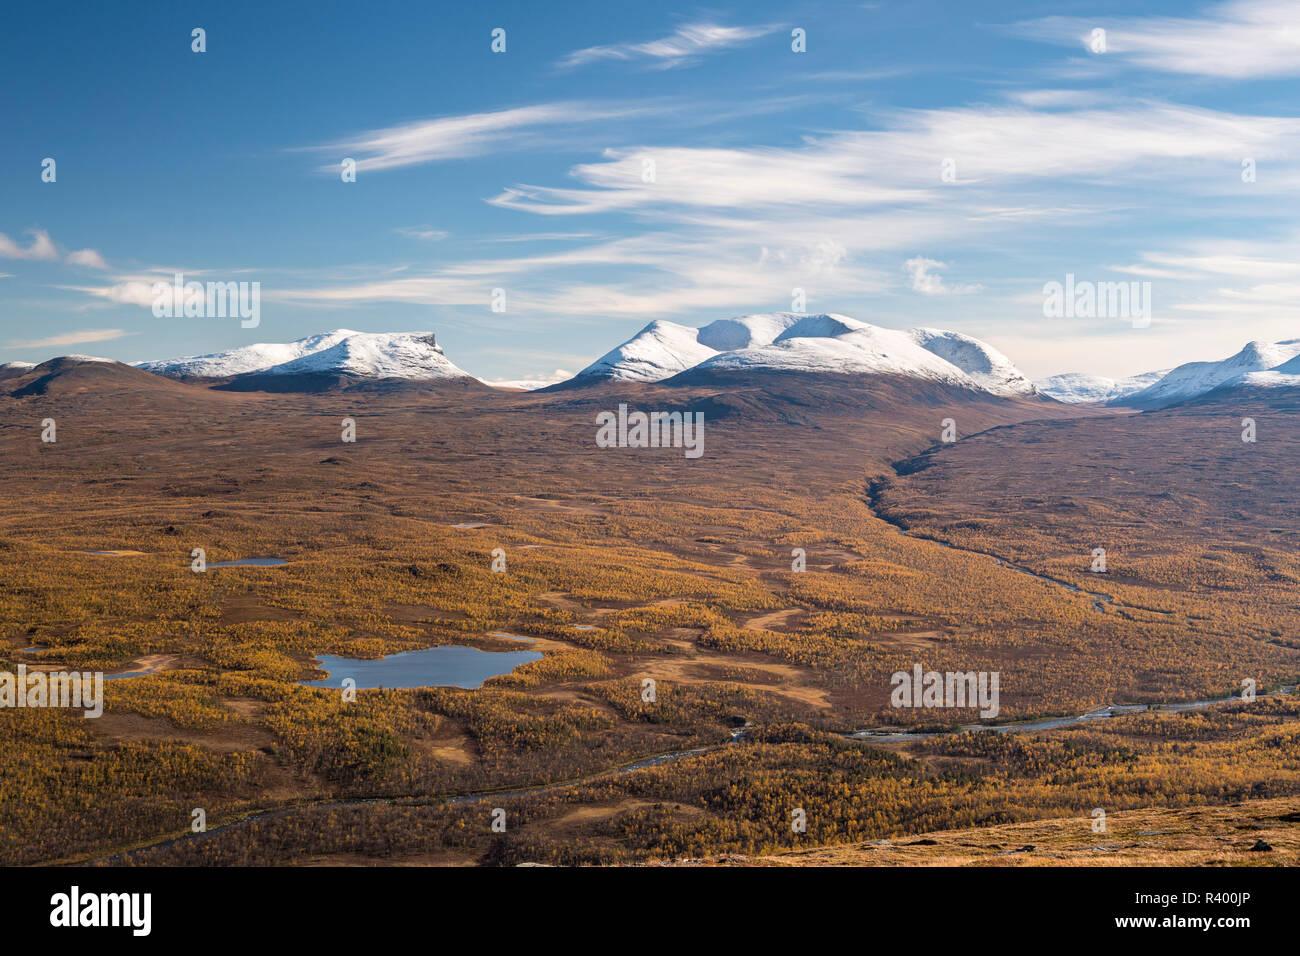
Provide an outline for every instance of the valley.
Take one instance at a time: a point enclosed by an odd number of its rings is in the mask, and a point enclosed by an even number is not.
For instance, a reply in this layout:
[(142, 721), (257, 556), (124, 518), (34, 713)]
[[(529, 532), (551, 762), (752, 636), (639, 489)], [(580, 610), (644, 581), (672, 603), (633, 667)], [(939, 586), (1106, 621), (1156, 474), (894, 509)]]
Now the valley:
[[(9, 661), (139, 674), (106, 682), (106, 715), (98, 722), (51, 710), (0, 712), (14, 772), (0, 783), (0, 852), (7, 862), (264, 863), (629, 863), (756, 855), (1071, 818), (1100, 806), (1126, 813), (1300, 799), (1300, 697), (1276, 691), (1296, 683), (1294, 519), (1290, 398), (1280, 392), (1141, 415), (977, 392), (955, 384), (888, 375), (717, 373), (695, 383), (607, 382), (532, 394), (437, 385), (295, 392), (231, 391), (112, 365), (70, 363), (22, 376), (0, 405), (0, 642)], [(447, 645), (543, 655), (474, 687), (362, 688), (347, 702), (336, 687), (309, 687), (321, 655), (363, 660)], [(1001, 674), (1000, 723), (1076, 716), (1114, 703), (1118, 716), (1011, 734), (959, 732), (977, 713), (891, 708), (889, 674), (914, 667)], [(696, 460), (672, 448), (599, 448), (596, 419), (618, 407), (702, 410), (709, 438)], [(1261, 696), (1194, 710), (1123, 711), (1124, 705), (1226, 698), (1254, 679)], [(1250, 413), (1262, 424), (1256, 459), (1240, 465), (1233, 422)], [(940, 420), (958, 420), (962, 441), (938, 444)], [(1095, 546), (1107, 548), (1107, 574), (1087, 572)], [(40, 420), (58, 420), (58, 442), (40, 442)], [(272, 555), (281, 566), (212, 566)], [(194, 547), (205, 548), (210, 571), (189, 570)], [(807, 833), (790, 832), (792, 809), (807, 811)], [(355, 419), (357, 442), (340, 441), (341, 418)], [(189, 830), (193, 808), (206, 810), (207, 833)], [(506, 832), (491, 830), (489, 810), (506, 810)], [(807, 571), (792, 571), (791, 549), (805, 549)], [(494, 549), (505, 551), (506, 573), (491, 571)], [(865, 726), (900, 732), (853, 738)]]

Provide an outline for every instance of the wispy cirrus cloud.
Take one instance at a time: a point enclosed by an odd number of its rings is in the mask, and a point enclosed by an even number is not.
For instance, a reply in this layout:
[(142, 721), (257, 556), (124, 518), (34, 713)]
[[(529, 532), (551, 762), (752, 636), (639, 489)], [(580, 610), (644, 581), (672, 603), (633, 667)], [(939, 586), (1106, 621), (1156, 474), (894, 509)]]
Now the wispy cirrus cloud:
[[(486, 201), (500, 208), (542, 216), (603, 216), (598, 222), (564, 223), (574, 229), (448, 242), (438, 264), (389, 268), (379, 264), (263, 273), (263, 300), (293, 307), (360, 309), (387, 302), (440, 309), (449, 321), (487, 321), (494, 288), (507, 290), (510, 320), (532, 316), (577, 324), (786, 309), (794, 289), (806, 290), (809, 308), (848, 311), (867, 303), (872, 321), (915, 324), (925, 313), (942, 314), (948, 297), (964, 294), (960, 330), (986, 336), (995, 327), (999, 345), (1018, 342), (1030, 360), (1066, 331), (1042, 323), (1041, 284), (1060, 273), (1105, 267), (1078, 250), (1093, 241), (1113, 242), (1118, 230), (1136, 244), (1151, 225), (1142, 216), (1156, 206), (1204, 218), (1216, 202), (1239, 223), (1254, 220), (1256, 232), (1285, 219), (1277, 199), (1300, 186), (1300, 118), (1228, 112), (1100, 92), (1032, 91), (1010, 94), (1010, 103), (875, 112), (872, 126), (810, 133), (798, 144), (611, 146), (548, 183), (511, 185)], [(1207, 319), (1232, 315), (1234, 303), (1264, 317), (1290, 278), (1216, 278), (1186, 262), (1163, 261), (1153, 255), (1128, 268), (1163, 271), (1158, 301), (1163, 312)], [(111, 302), (151, 304), (149, 276), (133, 275), (85, 292)], [(366, 140), (392, 149), (380, 163), (431, 162), (445, 153), (414, 141), (399, 147), (380, 131)], [(989, 247), (1026, 259), (1026, 276), (1010, 281), (975, 250)], [(1200, 345), (1238, 334), (1230, 323), (1195, 322)], [(1242, 179), (1242, 155), (1259, 158), (1258, 181)], [(502, 243), (566, 239), (537, 251)], [(961, 283), (945, 276), (943, 262), (961, 261)], [(941, 178), (946, 159), (954, 162), (955, 180)]]
[(167, 282), (165, 278), (160, 277), (156, 280), (132, 278), (122, 279), (107, 286), (90, 286), (86, 287), (74, 286), (65, 287), (72, 291), (78, 291), (114, 304), (125, 304), (151, 308), (157, 299), (157, 295), (154, 289), (154, 281)]
[[(1251, 156), (1274, 163), (1268, 182), (1256, 182), (1257, 191), (1292, 189), (1300, 172), (1300, 119), (1237, 114), (1160, 102), (1120, 102), (1066, 110), (1007, 106), (900, 111), (886, 115), (883, 130), (834, 132), (790, 148), (645, 147), (607, 150), (605, 161), (574, 166), (570, 174), (580, 185), (559, 187), (523, 184), (508, 187), (490, 201), (495, 205), (547, 215), (576, 215), (638, 210), (663, 218), (693, 218), (711, 210), (842, 209), (954, 202), (966, 188), (1022, 190), (1036, 181), (1060, 194), (1077, 185), (1104, 180), (1113, 186), (1155, 179), (1170, 190), (1199, 175), (1216, 190), (1238, 189), (1241, 156)], [(939, 173), (944, 160), (952, 160), (956, 183), (942, 185)]]
[(1170, 73), (1236, 79), (1300, 75), (1300, 5), (1292, 0), (1234, 0), (1209, 7), (1200, 17), (1113, 17), (1105, 15), (1090, 19), (1056, 16), (1030, 20), (1011, 25), (1010, 32), (1031, 39), (1085, 49), (1094, 28), (1106, 30), (1106, 57), (1113, 57), (1146, 69)]
[(372, 130), (329, 144), (300, 148), (316, 152), (328, 153), (338, 158), (318, 168), (323, 172), (337, 173), (343, 158), (354, 158), (358, 172), (388, 170), (435, 162), (538, 147), (543, 144), (544, 131), (637, 115), (653, 108), (622, 104), (599, 104), (580, 102), (555, 102), (488, 112), (441, 117)]
[(81, 330), (34, 340), (8, 342), (8, 347), (15, 349), (27, 349), (57, 347), (109, 341), (135, 334), (122, 329), (99, 329), (97, 330)]
[(393, 231), (406, 238), (424, 241), (441, 241), (450, 235), (449, 231), (436, 229), (429, 226), (419, 226), (415, 227), (399, 227)]
[[(829, 132), (793, 147), (642, 147), (605, 150), (602, 160), (571, 167), (572, 186), (516, 185), (489, 199), (493, 205), (545, 216), (625, 214), (650, 227), (635, 234), (549, 233), (526, 235), (579, 240), (573, 246), (529, 255), (481, 256), (421, 269), (356, 269), (267, 283), (266, 300), (345, 307), (385, 302), (484, 309), (495, 286), (508, 289), (512, 312), (566, 317), (671, 316), (694, 310), (785, 307), (793, 287), (807, 288), (825, 304), (910, 291), (930, 296), (968, 294), (981, 288), (978, 282), (950, 283), (940, 274), (945, 256), (917, 257), (916, 249), (946, 250), (956, 243), (988, 240), (994, 233), (1012, 243), (1069, 229), (1076, 235), (1112, 227), (1123, 213), (1123, 189), (1140, 198), (1159, 194), (1175, 206), (1215, 196), (1265, 215), (1276, 206), (1265, 197), (1300, 183), (1300, 119), (1240, 114), (1108, 96), (1076, 98), (1021, 96), (1015, 105), (896, 111), (879, 115), (880, 129)], [(143, 277), (125, 278), (93, 293), (114, 302), (151, 302)], [(1268, 159), (1267, 176), (1246, 187), (1239, 175), (1243, 152)], [(940, 180), (945, 159), (955, 162), (956, 182)]]
[(613, 44), (589, 47), (569, 53), (556, 64), (561, 68), (570, 69), (601, 61), (638, 61), (647, 62), (657, 69), (669, 69), (693, 63), (702, 55), (735, 47), (774, 33), (781, 28), (777, 26), (725, 26), (713, 23), (702, 22), (683, 25), (668, 36), (646, 42)]

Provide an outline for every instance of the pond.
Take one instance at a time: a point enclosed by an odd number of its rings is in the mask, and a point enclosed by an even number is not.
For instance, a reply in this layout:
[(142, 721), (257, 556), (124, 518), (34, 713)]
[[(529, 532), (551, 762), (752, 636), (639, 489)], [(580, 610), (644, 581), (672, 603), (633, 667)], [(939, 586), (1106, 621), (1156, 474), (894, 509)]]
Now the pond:
[(260, 558), (248, 558), (231, 561), (211, 563), (207, 565), (210, 568), (235, 567), (248, 566), (279, 566), (287, 563), (287, 559), (275, 557), (264, 557)]
[(399, 653), (372, 660), (348, 658), (330, 655), (319, 655), (317, 664), (331, 675), (324, 680), (303, 682), (305, 686), (339, 688), (344, 678), (353, 677), (358, 689), (451, 686), (468, 689), (477, 688), (488, 678), (508, 673), (516, 667), (543, 658), (541, 653), (526, 650), (502, 652), (484, 651), (470, 646), (447, 645)]

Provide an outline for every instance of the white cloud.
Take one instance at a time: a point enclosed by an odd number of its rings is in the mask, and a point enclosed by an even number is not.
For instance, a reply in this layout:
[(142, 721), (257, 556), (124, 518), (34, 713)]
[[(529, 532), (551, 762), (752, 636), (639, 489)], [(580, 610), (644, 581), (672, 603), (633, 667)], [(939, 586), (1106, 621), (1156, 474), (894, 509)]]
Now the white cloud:
[(439, 241), (448, 237), (450, 233), (444, 230), (440, 230), (427, 226), (418, 227), (400, 227), (393, 231), (407, 238), (425, 241)]
[(481, 238), (474, 241), (484, 243), (507, 243), (545, 241), (572, 241), (598, 238), (597, 233), (583, 232), (551, 232), (547, 233), (523, 233), (505, 236)]
[(73, 264), (103, 270), (108, 270), (109, 266), (98, 251), (89, 248), (71, 252), (66, 256), (66, 261)]
[(25, 248), (4, 234), (0, 232), (0, 258), (50, 261), (59, 259), (59, 252), (46, 231), (37, 229), (29, 232), (33, 239), (30, 245)]
[(1095, 91), (1062, 89), (1038, 89), (1035, 90), (1014, 91), (1007, 94), (1007, 98), (1024, 106), (1038, 109), (1065, 108), (1074, 108), (1097, 105), (1105, 100), (1104, 94)]
[(1093, 28), (1106, 30), (1106, 52), (1095, 55), (1100, 62), (1113, 57), (1154, 71), (1234, 79), (1300, 75), (1300, 5), (1293, 0), (1235, 0), (1210, 7), (1202, 17), (1122, 17), (1100, 16), (1090, 20), (1073, 17), (1048, 17), (1015, 24), (1011, 31), (1025, 37), (1085, 49)]
[[(39, 261), (59, 261), (62, 257), (58, 247), (45, 230), (34, 229), (26, 233), (33, 238), (27, 247), (0, 232), (0, 258)], [(64, 261), (76, 265), (106, 270), (109, 268), (100, 253), (93, 249), (84, 249), (68, 253)]]
[[(952, 108), (883, 114), (878, 130), (831, 132), (793, 147), (655, 147), (607, 150), (602, 160), (572, 167), (573, 186), (517, 185), (488, 201), (498, 206), (545, 216), (616, 213), (638, 218), (644, 227), (618, 239), (580, 232), (532, 234), (531, 238), (589, 239), (535, 253), (450, 261), (433, 268), (352, 268), (303, 276), (289, 274), (263, 293), (267, 300), (346, 307), (392, 302), (486, 310), (494, 287), (507, 289), (510, 313), (575, 319), (670, 317), (691, 312), (788, 309), (793, 287), (805, 288), (816, 307), (838, 308), (899, 293), (898, 263), (918, 250), (970, 243), (1042, 243), (1066, 230), (1075, 238), (1141, 224), (1142, 211), (1157, 203), (1177, 209), (1217, 193), (1234, 203), (1234, 216), (1279, 216), (1276, 200), (1300, 174), (1300, 118), (1243, 115), (1111, 96), (1077, 109), (1038, 109), (1022, 106)], [(946, 283), (931, 259), (910, 275), (914, 289), (929, 296), (973, 293), (978, 285)], [(1239, 174), (1242, 151), (1269, 158), (1258, 183), (1242, 184)], [(123, 279), (96, 295), (124, 301), (143, 297)], [(942, 160), (954, 159), (957, 182), (941, 182)], [(1185, 268), (1146, 259), (1130, 268), (1174, 270)], [(1060, 99), (1047, 96), (1043, 106), (1061, 107)]]
[(603, 60), (633, 61), (638, 60), (650, 60), (658, 69), (668, 69), (693, 62), (702, 54), (734, 47), (776, 32), (777, 26), (731, 27), (708, 23), (695, 23), (682, 26), (669, 36), (643, 43), (627, 43), (590, 47), (571, 52), (556, 64), (562, 68), (572, 68)]
[(646, 110), (625, 105), (605, 106), (574, 102), (559, 102), (481, 113), (444, 117), (373, 130), (327, 145), (307, 147), (311, 151), (332, 153), (336, 158), (319, 169), (337, 174), (344, 158), (355, 159), (358, 172), (385, 170), (432, 162), (471, 157), (538, 145), (539, 130), (637, 115)]
[[(1168, 236), (1171, 212), (1210, 218), (1218, 201), (1237, 228), (1244, 222), (1257, 236), (1288, 221), (1284, 198), (1300, 184), (1300, 118), (1240, 114), (1102, 94), (1083, 97), (1028, 91), (1009, 104), (875, 113), (871, 128), (827, 132), (792, 146), (686, 147), (673, 145), (612, 149), (546, 184), (515, 184), (489, 201), (500, 207), (541, 216), (611, 215), (612, 221), (565, 222), (573, 231), (519, 233), (464, 242), (434, 265), (345, 265), (330, 269), (260, 272), (266, 301), (334, 308), (362, 308), (390, 302), (446, 309), (450, 320), (496, 321), (488, 311), (494, 287), (507, 290), (509, 319), (550, 316), (564, 323), (627, 322), (788, 309), (793, 288), (806, 289), (809, 308), (843, 311), (886, 324), (950, 324), (974, 335), (1030, 343), (1016, 361), (1045, 362), (1091, 332), (1042, 322), (1041, 283), (1060, 274), (1107, 268), (1088, 256), (1116, 257), (1116, 249), (1152, 247), (1151, 236)], [(1233, 245), (1217, 235), (1211, 244), (1148, 252), (1112, 269), (1157, 280), (1158, 323), (1204, 325), (1206, 319), (1231, 318), (1234, 300), (1263, 315), (1295, 275), (1270, 273), (1271, 265), (1297, 259), (1292, 249)], [(378, 169), (450, 155), (437, 144), (446, 129), (426, 138), (366, 134)], [(121, 275), (87, 293), (105, 301), (152, 305), (152, 275)], [(546, 124), (482, 126), (484, 139), (455, 149), (481, 149), (493, 136), (514, 147)], [(920, 249), (976, 269), (993, 290), (946, 281), (940, 260), (917, 255)], [(1023, 280), (986, 279), (990, 255), (1012, 260), (1025, 251), (1029, 272)], [(1260, 158), (1258, 182), (1240, 180), (1241, 156)], [(1176, 337), (1165, 339), (1171, 358), (1193, 357)], [(535, 251), (504, 242), (564, 239)], [(956, 183), (942, 182), (942, 162), (955, 162)], [(956, 309), (947, 298), (977, 292)], [(457, 259), (451, 252), (476, 249), (477, 258)], [(574, 119), (599, 112), (589, 107), (566, 115)], [(1224, 337), (1243, 334), (1226, 321)]]
[(133, 334), (121, 329), (103, 329), (99, 330), (84, 330), (65, 333), (37, 340), (21, 341), (11, 341), (8, 347), (16, 349), (28, 349), (65, 346), (107, 341), (124, 337)]
[(69, 287), (117, 304), (128, 304), (151, 308), (157, 298), (153, 290), (153, 282), (168, 282), (168, 279), (161, 278), (154, 280), (131, 279), (117, 282), (105, 287)]
[[(1282, 191), (1295, 183), (1300, 153), (1300, 118), (1243, 115), (1156, 102), (1124, 103), (1111, 107), (1049, 112), (1018, 107), (917, 110), (888, 114), (884, 130), (838, 132), (789, 148), (753, 147), (746, 148), (674, 147), (607, 150), (605, 162), (578, 165), (571, 172), (579, 188), (516, 184), (490, 200), (494, 205), (549, 215), (573, 215), (646, 209), (661, 215), (674, 207), (751, 211), (765, 207), (810, 208), (885, 207), (908, 203), (942, 203), (951, 208), (962, 186), (1009, 187), (1020, 193), (1032, 179), (1053, 187), (1055, 192), (1103, 177), (1113, 186), (1157, 178), (1176, 189), (1180, 176), (1201, 175), (1222, 190), (1238, 187), (1241, 156), (1272, 162), (1270, 174), (1251, 186)], [(941, 163), (952, 159), (957, 182), (940, 184)]]
[(927, 296), (955, 294), (971, 294), (981, 291), (982, 286), (975, 284), (963, 284), (948, 286), (941, 275), (937, 274), (937, 270), (947, 269), (946, 263), (922, 257), (913, 257), (905, 262), (905, 267), (910, 277), (912, 290)]

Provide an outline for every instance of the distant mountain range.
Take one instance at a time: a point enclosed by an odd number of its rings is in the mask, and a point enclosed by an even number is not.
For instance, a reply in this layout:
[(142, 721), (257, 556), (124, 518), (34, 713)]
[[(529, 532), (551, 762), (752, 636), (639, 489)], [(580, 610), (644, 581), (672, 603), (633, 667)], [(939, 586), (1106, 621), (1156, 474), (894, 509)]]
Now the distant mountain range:
[(1300, 338), (1273, 343), (1257, 341), (1248, 343), (1241, 351), (1223, 360), (1186, 363), (1170, 370), (1150, 372), (1120, 380), (1072, 373), (1054, 376), (1036, 383), (1043, 393), (1066, 403), (1092, 402), (1139, 408), (1161, 407), (1199, 397), (1221, 389), (1291, 387), (1300, 386)]
[(680, 385), (732, 384), (752, 379), (791, 379), (884, 376), (992, 396), (1144, 408), (1163, 407), (1228, 388), (1300, 387), (1300, 338), (1275, 343), (1251, 342), (1235, 355), (1219, 361), (1195, 362), (1121, 379), (1067, 372), (1032, 383), (1006, 356), (988, 344), (962, 333), (925, 328), (902, 331), (880, 327), (839, 314), (768, 313), (721, 319), (698, 328), (656, 320), (564, 382), (490, 382), (473, 377), (448, 360), (432, 332), (364, 333), (340, 328), (287, 343), (263, 343), (202, 355), (127, 365), (88, 356), (66, 356), (38, 365), (16, 361), (0, 365), (0, 386), (11, 395), (39, 393), (55, 377), (98, 363), (226, 390), (291, 391), (437, 385), (486, 390), (488, 386), (512, 389), (569, 390), (610, 383)]
[(1108, 403), (1125, 398), (1148, 387), (1166, 375), (1170, 370), (1166, 369), (1141, 374), (1122, 379), (1116, 379), (1080, 373), (1064, 373), (1040, 380), (1035, 383), (1040, 392), (1067, 404), (1093, 403)]

